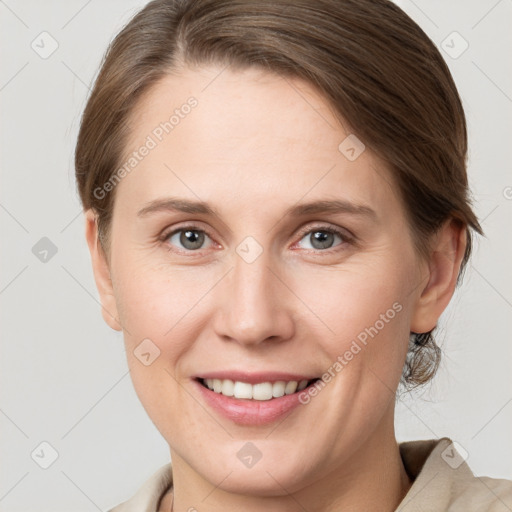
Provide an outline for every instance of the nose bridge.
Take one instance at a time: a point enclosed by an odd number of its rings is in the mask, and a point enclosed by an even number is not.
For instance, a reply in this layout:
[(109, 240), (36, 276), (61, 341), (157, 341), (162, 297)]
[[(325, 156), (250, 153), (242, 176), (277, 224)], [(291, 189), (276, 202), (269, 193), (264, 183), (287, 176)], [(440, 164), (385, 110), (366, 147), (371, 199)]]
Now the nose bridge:
[(220, 315), (221, 321), (217, 325), (217, 331), (219, 335), (230, 338), (246, 345), (255, 345), (270, 338), (281, 339), (292, 336), (293, 326), (292, 319), (287, 309), (287, 298), (284, 296), (286, 289), (272, 271), (272, 263), (269, 251), (264, 251), (262, 247), (255, 244), (253, 240), (245, 239), (236, 249), (233, 261), (234, 267), (227, 277), (226, 292), (227, 296), (223, 304), (224, 309)]

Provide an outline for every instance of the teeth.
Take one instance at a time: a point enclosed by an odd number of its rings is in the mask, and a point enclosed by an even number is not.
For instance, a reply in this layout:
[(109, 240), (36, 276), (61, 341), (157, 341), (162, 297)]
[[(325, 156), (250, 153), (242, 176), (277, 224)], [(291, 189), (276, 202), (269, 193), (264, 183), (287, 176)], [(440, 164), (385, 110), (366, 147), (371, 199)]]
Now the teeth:
[(284, 396), (285, 392), (286, 382), (284, 381), (278, 381), (273, 384), (272, 391), (272, 393), (273, 397), (277, 398), (283, 396)]
[(204, 379), (204, 382), (209, 389), (217, 393), (223, 394), (224, 396), (233, 397), (240, 399), (252, 399), (262, 401), (280, 397), (292, 394), (305, 388), (308, 384), (308, 380), (294, 381), (277, 381), (273, 383), (269, 382), (260, 383), (253, 385), (239, 381), (233, 381), (229, 379)]
[(230, 396), (228, 397), (234, 396), (234, 384), (233, 380), (225, 379), (222, 383), (221, 393), (226, 396)]
[(288, 395), (293, 393), (296, 391), (298, 384), (298, 382), (296, 381), (288, 381), (285, 388), (285, 394)]
[(306, 387), (307, 387), (308, 380), (303, 380), (299, 382), (297, 389), (297, 391), (300, 391)]
[(236, 398), (245, 399), (252, 399), (253, 397), (253, 386), (250, 384), (242, 382), (236, 381), (234, 385), (234, 395), (232, 395)]
[(222, 388), (222, 383), (220, 379), (213, 379), (213, 390), (218, 393), (220, 393)]
[(259, 383), (252, 386), (253, 391), (252, 392), (252, 398), (256, 400), (269, 400), (273, 398), (273, 385), (269, 382), (265, 382), (263, 383)]

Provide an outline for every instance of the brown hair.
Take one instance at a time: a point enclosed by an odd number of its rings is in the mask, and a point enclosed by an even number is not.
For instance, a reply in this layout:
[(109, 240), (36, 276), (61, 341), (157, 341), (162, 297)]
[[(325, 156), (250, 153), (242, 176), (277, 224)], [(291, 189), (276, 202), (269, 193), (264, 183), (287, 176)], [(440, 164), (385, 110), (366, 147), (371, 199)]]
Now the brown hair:
[[(121, 164), (128, 133), (128, 120), (138, 101), (160, 78), (183, 65), (220, 64), (239, 68), (257, 66), (278, 74), (304, 79), (315, 87), (330, 103), (343, 126), (347, 123), (360, 140), (389, 166), (408, 215), (417, 250), (427, 255), (431, 237), (446, 219), (454, 218), (466, 228), (467, 243), (459, 279), (471, 253), (471, 230), (482, 231), (470, 204), (466, 170), (467, 132), (463, 107), (449, 69), (436, 47), (419, 26), (390, 0), (172, 0), (153, 0), (137, 13), (109, 45), (83, 115), (75, 153), (76, 180), (84, 210), (92, 208), (97, 212), (100, 242), (108, 257), (110, 246), (110, 232), (115, 190), (101, 198), (94, 192), (106, 184)], [(429, 333), (411, 333), (409, 350), (401, 382), (410, 388), (425, 383), (434, 376), (440, 361), (440, 350)]]

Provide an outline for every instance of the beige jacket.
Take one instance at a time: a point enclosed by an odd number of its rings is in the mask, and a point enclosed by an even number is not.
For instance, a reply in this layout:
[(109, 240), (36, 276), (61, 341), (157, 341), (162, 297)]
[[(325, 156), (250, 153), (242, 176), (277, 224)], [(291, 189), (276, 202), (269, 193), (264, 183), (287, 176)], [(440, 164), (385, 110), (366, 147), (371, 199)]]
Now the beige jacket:
[[(413, 484), (395, 512), (512, 512), (512, 481), (509, 480), (475, 476), (461, 454), (465, 452), (462, 448), (456, 449), (457, 444), (445, 437), (440, 439), (424, 440), (404, 442), (399, 444), (402, 460)], [(171, 463), (163, 466), (146, 481), (133, 497), (111, 509), (107, 512), (156, 512), (161, 498), (172, 483)]]

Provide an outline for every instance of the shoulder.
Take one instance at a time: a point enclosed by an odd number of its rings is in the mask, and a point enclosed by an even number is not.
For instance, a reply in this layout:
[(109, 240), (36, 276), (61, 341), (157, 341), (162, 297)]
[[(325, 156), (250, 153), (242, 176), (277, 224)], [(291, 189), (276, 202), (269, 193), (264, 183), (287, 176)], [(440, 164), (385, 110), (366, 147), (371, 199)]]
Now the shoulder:
[(504, 512), (512, 509), (512, 481), (508, 480), (475, 475), (466, 461), (468, 457), (467, 451), (458, 443), (446, 437), (438, 439), (415, 441), (410, 441), (399, 445), (403, 462), (413, 484), (395, 512), (431, 512), (447, 511), (454, 512)]
[(471, 511), (503, 512), (512, 510), (512, 481), (484, 476), (474, 476), (461, 487), (460, 492), (454, 499), (453, 503), (462, 510)]
[(475, 510), (485, 510), (489, 512), (500, 512), (512, 510), (512, 481), (499, 478), (492, 478), (485, 476), (475, 476), (474, 482), (466, 487), (461, 498), (461, 506), (466, 506), (468, 511), (470, 506), (476, 507)]
[(160, 468), (150, 476), (130, 499), (108, 510), (107, 512), (155, 512), (159, 505), (161, 499), (172, 484), (172, 473), (171, 462)]

